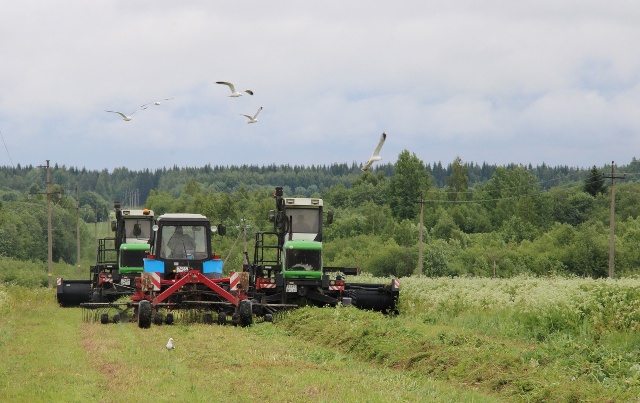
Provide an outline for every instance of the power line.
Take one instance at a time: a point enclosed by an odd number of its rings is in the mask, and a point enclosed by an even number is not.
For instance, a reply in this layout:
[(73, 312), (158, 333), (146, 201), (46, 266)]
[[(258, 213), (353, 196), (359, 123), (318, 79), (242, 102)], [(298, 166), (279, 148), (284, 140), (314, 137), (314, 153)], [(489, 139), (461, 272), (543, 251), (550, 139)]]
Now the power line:
[(15, 166), (13, 162), (7, 146), (1, 131), (0, 132), (0, 137), (1, 137), (6, 151), (8, 156), (9, 156), (10, 161), (13, 168), (14, 167), (15, 169)]

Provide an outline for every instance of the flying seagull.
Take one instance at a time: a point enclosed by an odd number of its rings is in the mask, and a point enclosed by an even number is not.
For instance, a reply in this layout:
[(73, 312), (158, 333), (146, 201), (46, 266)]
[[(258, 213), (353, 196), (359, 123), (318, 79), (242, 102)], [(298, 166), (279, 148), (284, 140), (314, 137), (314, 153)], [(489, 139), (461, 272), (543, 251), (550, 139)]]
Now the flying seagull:
[(175, 347), (173, 344), (173, 338), (169, 338), (168, 342), (166, 346), (167, 350), (171, 350), (176, 348)]
[[(230, 98), (231, 97), (239, 97), (243, 95), (241, 93), (236, 91), (235, 87), (232, 83), (228, 82), (221, 81), (217, 81), (216, 84), (219, 84), (226, 85), (230, 88), (231, 92)], [(242, 92), (245, 92), (251, 95), (253, 95), (253, 91), (249, 89), (247, 89)]]
[(243, 114), (239, 114), (243, 116), (244, 116), (248, 119), (247, 123), (254, 123), (258, 122), (257, 117), (260, 112), (263, 108), (262, 105), (257, 111), (253, 117), (249, 115)]
[(157, 106), (161, 104), (161, 102), (171, 100), (175, 98), (165, 98), (165, 99), (148, 103), (141, 106), (141, 108), (145, 108), (150, 105), (155, 105)]
[(131, 121), (132, 119), (133, 114), (134, 114), (139, 111), (142, 110), (146, 109), (148, 107), (143, 107), (135, 111), (128, 115), (118, 111), (114, 111), (106, 110), (106, 112), (116, 113), (120, 115), (123, 119), (125, 121)]
[(378, 144), (369, 160), (366, 162), (362, 169), (362, 171), (368, 171), (371, 167), (373, 163), (382, 159), (379, 155), (379, 153), (386, 139), (386, 133), (383, 132), (381, 136)]

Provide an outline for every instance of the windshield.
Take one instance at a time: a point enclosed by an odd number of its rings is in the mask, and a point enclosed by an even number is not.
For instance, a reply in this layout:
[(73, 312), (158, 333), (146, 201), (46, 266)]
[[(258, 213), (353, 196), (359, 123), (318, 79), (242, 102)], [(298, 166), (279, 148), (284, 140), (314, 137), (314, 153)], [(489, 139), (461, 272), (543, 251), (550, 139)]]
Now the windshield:
[(208, 255), (206, 228), (203, 226), (181, 225), (164, 225), (158, 230), (161, 231), (160, 238), (162, 241), (160, 247), (160, 256), (164, 258), (183, 259), (205, 259)]
[(287, 249), (286, 252), (287, 269), (292, 270), (321, 271), (321, 254), (319, 250), (303, 250)]
[(150, 220), (142, 219), (139, 220), (131, 219), (124, 220), (125, 232), (127, 240), (129, 241), (137, 239), (145, 241), (145, 242), (149, 240), (151, 232), (152, 223)]
[(287, 214), (292, 217), (292, 232), (297, 233), (318, 233), (319, 211), (316, 209), (304, 209), (300, 208), (298, 209), (288, 209)]

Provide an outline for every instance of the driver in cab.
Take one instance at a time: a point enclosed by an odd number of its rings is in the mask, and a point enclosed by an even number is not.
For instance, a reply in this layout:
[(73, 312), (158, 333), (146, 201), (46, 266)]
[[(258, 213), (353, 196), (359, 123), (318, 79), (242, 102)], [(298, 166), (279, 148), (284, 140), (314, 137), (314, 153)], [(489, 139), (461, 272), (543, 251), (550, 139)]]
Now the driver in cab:
[(171, 249), (171, 257), (180, 257), (185, 258), (187, 253), (193, 253), (195, 249), (195, 242), (188, 234), (184, 234), (182, 226), (177, 226), (174, 233), (166, 245)]

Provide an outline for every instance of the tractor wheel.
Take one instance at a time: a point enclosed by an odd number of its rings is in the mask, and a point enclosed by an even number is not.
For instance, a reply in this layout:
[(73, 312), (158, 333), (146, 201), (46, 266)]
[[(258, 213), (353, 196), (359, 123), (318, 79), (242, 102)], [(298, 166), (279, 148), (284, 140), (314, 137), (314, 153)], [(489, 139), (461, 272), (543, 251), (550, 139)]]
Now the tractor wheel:
[(113, 323), (120, 323), (121, 320), (120, 315), (121, 314), (117, 313), (113, 315), (112, 319)]
[(269, 313), (264, 315), (264, 321), (267, 322), (273, 322), (273, 315)]
[(210, 312), (205, 312), (203, 316), (203, 320), (204, 324), (213, 324), (213, 314)]
[(251, 325), (253, 321), (252, 310), (252, 304), (250, 300), (240, 300), (239, 312), (240, 326), (245, 327)]
[(165, 323), (168, 325), (170, 325), (174, 323), (174, 315), (171, 311), (169, 314), (168, 312), (165, 318)]
[(153, 319), (153, 323), (156, 325), (162, 325), (162, 324), (164, 320), (163, 316), (161, 312), (156, 312)]
[(151, 326), (152, 312), (152, 307), (150, 301), (146, 300), (140, 300), (138, 308), (138, 326), (141, 328), (148, 328)]
[(100, 320), (101, 324), (108, 324), (109, 322), (108, 313), (104, 312), (100, 314)]
[(219, 312), (218, 315), (217, 323), (220, 325), (226, 325), (227, 319), (227, 314), (224, 312)]

